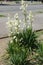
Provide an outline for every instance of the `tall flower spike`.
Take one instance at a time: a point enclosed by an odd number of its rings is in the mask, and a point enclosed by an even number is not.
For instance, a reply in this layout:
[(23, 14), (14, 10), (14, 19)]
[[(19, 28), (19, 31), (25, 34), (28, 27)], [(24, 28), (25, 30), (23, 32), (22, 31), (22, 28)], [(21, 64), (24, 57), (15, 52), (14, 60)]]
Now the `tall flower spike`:
[(29, 13), (29, 18), (30, 22), (33, 22), (34, 18), (31, 10)]
[(31, 25), (30, 24), (31, 28), (32, 30), (32, 25), (34, 18), (31, 10), (29, 13), (29, 18)]
[(19, 25), (20, 21), (19, 23), (19, 17), (17, 12), (14, 16), (15, 26), (15, 31), (16, 33), (19, 32)]
[(24, 4), (24, 0), (21, 0), (21, 4)]
[(27, 5), (28, 6), (24, 0), (22, 0), (21, 3), (21, 7), (20, 8), (22, 11), (23, 12), (27, 11), (26, 10)]

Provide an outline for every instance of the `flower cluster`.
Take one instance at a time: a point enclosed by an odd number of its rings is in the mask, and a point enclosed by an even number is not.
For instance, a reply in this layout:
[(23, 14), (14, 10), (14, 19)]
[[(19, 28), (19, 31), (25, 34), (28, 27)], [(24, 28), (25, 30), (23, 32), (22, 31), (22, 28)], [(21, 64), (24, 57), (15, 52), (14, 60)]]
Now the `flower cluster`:
[(23, 12), (24, 14), (26, 11), (26, 7), (27, 9), (28, 4), (26, 4), (26, 2), (22, 0), (21, 4), (21, 8), (20, 8)]
[(34, 18), (31, 10), (29, 13), (29, 19), (32, 23), (34, 20)]
[[(25, 1), (22, 0), (22, 4), (21, 2), (22, 5), (20, 9), (23, 11), (24, 18), (22, 19), (23, 20), (19, 19), (19, 17), (18, 13), (15, 14), (13, 18), (8, 17), (8, 20), (7, 25), (10, 31), (10, 33), (18, 33), (27, 28), (29, 28), (29, 27), (33, 21), (33, 15), (31, 11), (30, 11), (28, 15), (27, 13), (27, 8), (26, 10), (27, 6), (27, 3), (26, 5)], [(23, 23), (23, 24), (22, 25), (22, 23)], [(21, 26), (22, 26), (22, 27), (21, 28)]]

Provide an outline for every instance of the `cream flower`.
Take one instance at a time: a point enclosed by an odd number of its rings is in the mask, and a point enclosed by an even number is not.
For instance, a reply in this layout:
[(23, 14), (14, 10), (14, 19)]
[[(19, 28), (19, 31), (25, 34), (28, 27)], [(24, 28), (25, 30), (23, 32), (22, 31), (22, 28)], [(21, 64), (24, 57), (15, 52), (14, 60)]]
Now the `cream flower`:
[(15, 40), (17, 43), (17, 38)]
[(9, 28), (13, 26), (12, 25), (11, 21), (10, 21), (6, 23)]
[(18, 29), (15, 25), (15, 30), (19, 30)]
[(10, 43), (13, 43), (13, 40), (11, 40)]
[(19, 24), (20, 23), (23, 21), (19, 20)]
[(23, 0), (21, 2), (21, 4), (24, 4), (26, 2)]
[(14, 24), (16, 25), (14, 26), (18, 26), (18, 21), (16, 19)]
[(28, 24), (27, 28), (31, 27), (29, 26)]
[(22, 4), (20, 8), (23, 12), (26, 11), (26, 7), (29, 5), (27, 4), (26, 3), (24, 0), (22, 0), (21, 3)]
[(17, 12), (14, 16), (15, 20), (16, 19), (18, 18), (18, 14)]
[(14, 36), (13, 39), (16, 39), (16, 36)]

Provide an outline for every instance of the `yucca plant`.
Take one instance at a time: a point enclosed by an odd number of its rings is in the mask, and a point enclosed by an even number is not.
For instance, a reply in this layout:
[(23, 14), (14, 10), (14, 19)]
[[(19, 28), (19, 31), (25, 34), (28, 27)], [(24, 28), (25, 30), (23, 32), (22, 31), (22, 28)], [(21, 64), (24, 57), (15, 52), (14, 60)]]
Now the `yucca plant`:
[[(35, 49), (38, 49), (38, 42), (37, 37), (35, 33), (32, 29), (33, 16), (31, 10), (28, 16), (28, 14), (26, 9), (27, 5), (23, 0), (22, 0), (22, 4), (21, 9), (23, 13), (23, 18), (24, 16), (23, 20), (21, 20), (19, 20), (18, 13), (16, 13), (15, 17), (14, 15), (14, 20), (9, 18), (8, 16), (9, 20), (7, 23), (8, 27), (10, 31), (9, 30), (11, 39), (8, 45), (7, 51), (8, 57), (5, 59), (9, 62), (6, 62), (10, 65), (25, 65), (32, 64), (30, 63), (31, 59), (33, 59), (35, 58), (31, 56), (33, 56), (35, 52), (33, 52), (37, 50)], [(22, 28), (20, 27), (22, 22), (23, 21), (23, 25)], [(30, 24), (28, 26), (28, 24), (30, 20)], [(28, 61), (29, 63), (26, 62)], [(27, 59), (27, 57), (28, 57), (28, 58)], [(29, 59), (30, 60), (28, 60), (28, 59)]]

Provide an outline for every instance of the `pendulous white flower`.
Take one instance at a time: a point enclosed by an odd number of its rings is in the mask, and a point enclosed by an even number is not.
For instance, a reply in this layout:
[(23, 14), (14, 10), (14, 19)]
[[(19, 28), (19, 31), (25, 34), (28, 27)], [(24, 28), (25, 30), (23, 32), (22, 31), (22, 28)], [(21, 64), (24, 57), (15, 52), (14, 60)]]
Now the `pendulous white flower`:
[(21, 2), (21, 4), (24, 4), (26, 2), (23, 0)]
[(18, 21), (16, 19), (14, 24), (16, 25), (14, 26), (18, 26)]
[(19, 24), (20, 23), (23, 21), (19, 20)]
[(15, 20), (16, 19), (18, 18), (18, 14), (17, 12), (14, 16)]
[(16, 36), (14, 36), (13, 39), (16, 39)]
[(13, 43), (13, 40), (11, 40), (10, 43)]
[(28, 24), (27, 28), (31, 27), (29, 26)]
[(11, 21), (10, 21), (6, 23), (9, 28), (12, 27)]
[(17, 38), (15, 40), (17, 43)]

